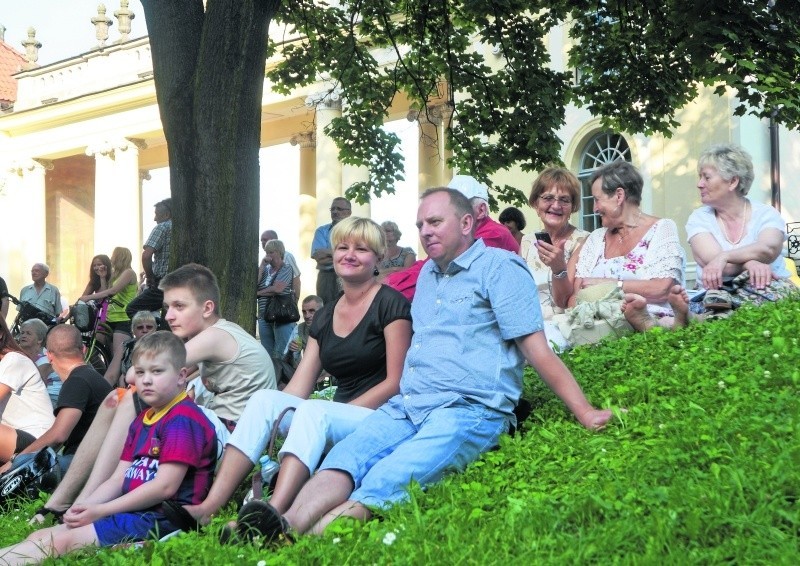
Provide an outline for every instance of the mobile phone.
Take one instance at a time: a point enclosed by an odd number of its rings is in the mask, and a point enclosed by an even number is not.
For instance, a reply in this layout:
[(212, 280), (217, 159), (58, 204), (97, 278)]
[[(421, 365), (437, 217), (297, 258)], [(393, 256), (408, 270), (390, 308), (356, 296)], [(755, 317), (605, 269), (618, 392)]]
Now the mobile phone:
[(537, 241), (542, 241), (550, 245), (553, 245), (550, 235), (545, 231), (539, 231), (534, 233), (534, 235)]

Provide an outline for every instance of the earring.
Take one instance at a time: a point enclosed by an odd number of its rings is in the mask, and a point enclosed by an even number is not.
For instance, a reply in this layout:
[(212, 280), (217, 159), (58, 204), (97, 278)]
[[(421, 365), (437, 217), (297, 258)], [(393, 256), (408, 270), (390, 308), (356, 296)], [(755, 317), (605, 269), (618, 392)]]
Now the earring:
[(380, 273), (377, 267), (378, 266), (376, 266), (373, 272), (373, 275), (377, 277)]

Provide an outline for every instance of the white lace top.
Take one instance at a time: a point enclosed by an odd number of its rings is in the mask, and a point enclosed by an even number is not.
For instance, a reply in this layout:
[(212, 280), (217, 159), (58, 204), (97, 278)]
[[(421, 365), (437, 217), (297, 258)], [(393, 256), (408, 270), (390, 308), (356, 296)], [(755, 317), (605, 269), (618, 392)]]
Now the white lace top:
[[(679, 242), (677, 227), (673, 220), (661, 219), (654, 223), (632, 250), (625, 255), (609, 258), (605, 258), (605, 237), (608, 229), (602, 227), (592, 232), (581, 250), (577, 266), (576, 277), (583, 278), (607, 278), (625, 280), (645, 280), (663, 278), (670, 278), (683, 285), (685, 274), (685, 254)], [(648, 311), (659, 316), (671, 315), (672, 311), (668, 303), (648, 304)]]

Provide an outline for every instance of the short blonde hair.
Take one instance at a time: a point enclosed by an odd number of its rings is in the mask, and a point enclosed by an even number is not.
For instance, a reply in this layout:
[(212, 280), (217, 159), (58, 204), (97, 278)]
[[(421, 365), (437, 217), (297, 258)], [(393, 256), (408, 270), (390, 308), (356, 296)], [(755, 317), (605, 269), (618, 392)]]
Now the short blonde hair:
[(333, 248), (335, 248), (344, 241), (363, 241), (379, 258), (383, 258), (385, 252), (386, 246), (385, 236), (380, 226), (370, 219), (351, 216), (340, 221), (334, 226), (330, 236), (330, 240)]
[(275, 239), (267, 241), (264, 247), (264, 252), (278, 252), (282, 260), (285, 255), (285, 247), (282, 241)]
[(141, 357), (150, 357), (165, 353), (175, 369), (180, 369), (186, 365), (186, 350), (183, 341), (171, 332), (167, 331), (156, 331), (141, 338), (136, 342), (131, 359), (135, 366)]
[(738, 195), (743, 196), (747, 195), (752, 185), (754, 178), (754, 171), (752, 159), (749, 153), (739, 146), (734, 144), (718, 144), (708, 148), (699, 156), (697, 170), (699, 175), (702, 168), (706, 166), (714, 167), (722, 178), (726, 181), (731, 181), (735, 176), (739, 180), (736, 190)]

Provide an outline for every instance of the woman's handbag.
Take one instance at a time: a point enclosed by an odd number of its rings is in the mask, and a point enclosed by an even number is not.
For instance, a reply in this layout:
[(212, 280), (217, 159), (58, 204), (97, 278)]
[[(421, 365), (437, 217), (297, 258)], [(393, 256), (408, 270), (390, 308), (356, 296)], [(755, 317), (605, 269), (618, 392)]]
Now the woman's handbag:
[(300, 321), (300, 314), (297, 306), (297, 302), (293, 293), (287, 294), (268, 296), (264, 310), (264, 320), (269, 323), (281, 324), (294, 323)]
[(564, 313), (554, 315), (552, 319), (565, 339), (573, 346), (596, 343), (608, 336), (620, 337), (632, 333), (633, 329), (625, 318), (621, 310), (624, 295), (619, 287), (613, 284), (601, 284), (590, 287), (581, 291), (578, 298), (578, 304)]

